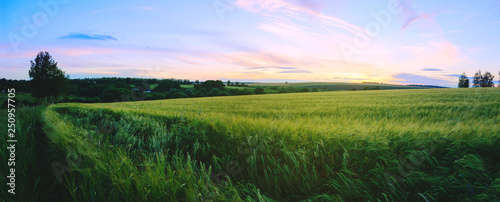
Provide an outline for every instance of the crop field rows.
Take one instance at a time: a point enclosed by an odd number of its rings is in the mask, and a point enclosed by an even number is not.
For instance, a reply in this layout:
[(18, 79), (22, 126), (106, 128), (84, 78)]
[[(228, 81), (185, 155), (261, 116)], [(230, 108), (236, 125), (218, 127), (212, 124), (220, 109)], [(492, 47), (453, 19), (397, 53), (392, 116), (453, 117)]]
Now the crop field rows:
[(420, 90), (336, 92), (219, 97), (101, 104), (58, 104), (50, 107), (43, 113), (45, 130), (58, 160), (68, 168), (58, 175), (75, 200), (159, 200), (213, 201), (226, 200), (256, 200), (267, 201), (278, 200), (393, 201), (458, 200), (499, 200), (500, 188), (500, 89), (428, 89)]

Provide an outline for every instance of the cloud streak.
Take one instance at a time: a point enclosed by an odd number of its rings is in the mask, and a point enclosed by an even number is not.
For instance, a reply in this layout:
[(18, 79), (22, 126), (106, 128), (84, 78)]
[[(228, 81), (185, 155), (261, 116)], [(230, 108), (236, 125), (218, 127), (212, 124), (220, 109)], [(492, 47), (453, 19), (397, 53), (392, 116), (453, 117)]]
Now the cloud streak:
[(262, 67), (251, 67), (246, 69), (296, 69), (298, 68), (292, 67), (288, 67), (272, 66), (266, 66)]
[(282, 71), (278, 73), (287, 74), (291, 74), (306, 73), (312, 73), (311, 71), (307, 70), (292, 70), (288, 71)]
[(429, 68), (425, 68), (420, 71), (444, 71), (441, 69)]
[(450, 82), (446, 80), (438, 79), (416, 74), (408, 73), (402, 73), (398, 74), (392, 75), (396, 82), (400, 82), (408, 84), (415, 84), (434, 85), (438, 85), (445, 86), (450, 85)]
[(69, 33), (69, 34), (62, 36), (58, 37), (58, 39), (67, 39), (86, 40), (92, 40), (107, 41), (112, 40), (116, 41), (117, 39), (109, 35), (90, 34), (78, 33)]
[[(268, 19), (285, 27), (289, 28), (302, 29), (290, 20), (308, 21), (301, 16), (303, 15), (308, 15), (315, 16), (314, 21), (319, 22), (324, 25), (340, 28), (349, 32), (352, 34), (365, 33), (364, 29), (339, 18), (328, 16), (318, 12), (322, 8), (322, 4), (311, 0), (296, 0), (291, 3), (286, 2), (283, 0), (238, 0), (235, 4), (239, 7), (254, 13), (259, 13)], [(288, 17), (289, 18), (282, 18), (275, 16), (280, 13)]]

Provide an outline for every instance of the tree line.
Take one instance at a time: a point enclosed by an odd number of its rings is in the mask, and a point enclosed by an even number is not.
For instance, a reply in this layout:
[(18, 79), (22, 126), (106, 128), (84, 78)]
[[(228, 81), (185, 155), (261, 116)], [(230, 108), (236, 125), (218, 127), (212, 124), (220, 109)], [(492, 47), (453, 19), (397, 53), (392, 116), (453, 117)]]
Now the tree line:
[[(483, 75), (480, 70), (478, 70), (475, 74), (472, 80), (472, 87), (495, 87), (494, 81), (494, 77), (491, 73), (486, 71)], [(470, 86), (470, 81), (465, 72), (459, 77), (459, 81), (458, 86), (460, 88), (469, 88)], [(500, 84), (500, 79), (498, 80), (499, 84)], [(500, 72), (499, 70), (499, 74), (500, 76)]]
[[(106, 102), (127, 101), (150, 100), (180, 98), (218, 96), (241, 95), (250, 95), (264, 93), (261, 89), (256, 90), (231, 88), (225, 86), (248, 87), (245, 83), (227, 81), (227, 86), (220, 80), (209, 80), (202, 82), (198, 80), (193, 82), (187, 79), (156, 79), (134, 78), (124, 78), (114, 77), (102, 78), (70, 79), (68, 75), (58, 67), (57, 63), (48, 52), (39, 52), (34, 60), (30, 61), (31, 65), (29, 72), (30, 81), (0, 79), (0, 89), (15, 88), (17, 92), (31, 92), (31, 96), (35, 98), (35, 102), (30, 103), (24, 100), (22, 105), (34, 105), (46, 103), (65, 102), (82, 102), (89, 103)], [(187, 87), (181, 87), (181, 85), (190, 85)]]

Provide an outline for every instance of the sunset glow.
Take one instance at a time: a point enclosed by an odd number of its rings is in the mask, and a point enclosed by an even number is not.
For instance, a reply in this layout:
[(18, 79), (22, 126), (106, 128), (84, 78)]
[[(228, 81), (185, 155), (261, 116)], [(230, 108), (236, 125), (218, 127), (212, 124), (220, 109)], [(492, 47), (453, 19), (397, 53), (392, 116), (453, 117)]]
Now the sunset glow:
[(30, 63), (39, 51), (48, 51), (63, 70), (73, 78), (116, 77), (171, 78), (202, 80), (212, 79), (267, 82), (298, 81), (343, 82), (374, 82), (439, 85), (456, 87), (459, 75), (464, 72), (471, 77), (476, 70), (488, 71), (498, 77), (500, 45), (500, 1), (432, 1), (388, 0), (378, 1), (276, 0), (261, 0), (123, 1), (102, 1), (42, 0), (38, 1), (1, 1), (2, 11), (0, 33), (0, 78), (27, 79)]

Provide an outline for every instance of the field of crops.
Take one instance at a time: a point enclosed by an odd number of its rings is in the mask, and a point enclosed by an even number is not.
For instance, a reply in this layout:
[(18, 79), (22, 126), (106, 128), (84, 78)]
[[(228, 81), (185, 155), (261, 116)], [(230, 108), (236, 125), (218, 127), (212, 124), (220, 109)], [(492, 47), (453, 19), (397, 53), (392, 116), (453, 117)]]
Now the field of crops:
[(447, 89), (325, 92), (200, 98), (101, 104), (59, 104), (49, 107), (43, 114), (45, 129), (58, 164), (55, 174), (65, 186), (75, 201), (107, 201), (184, 200), (188, 201), (253, 200), (269, 201), (273, 200), (400, 201), (500, 200), (500, 89), (486, 89)]

